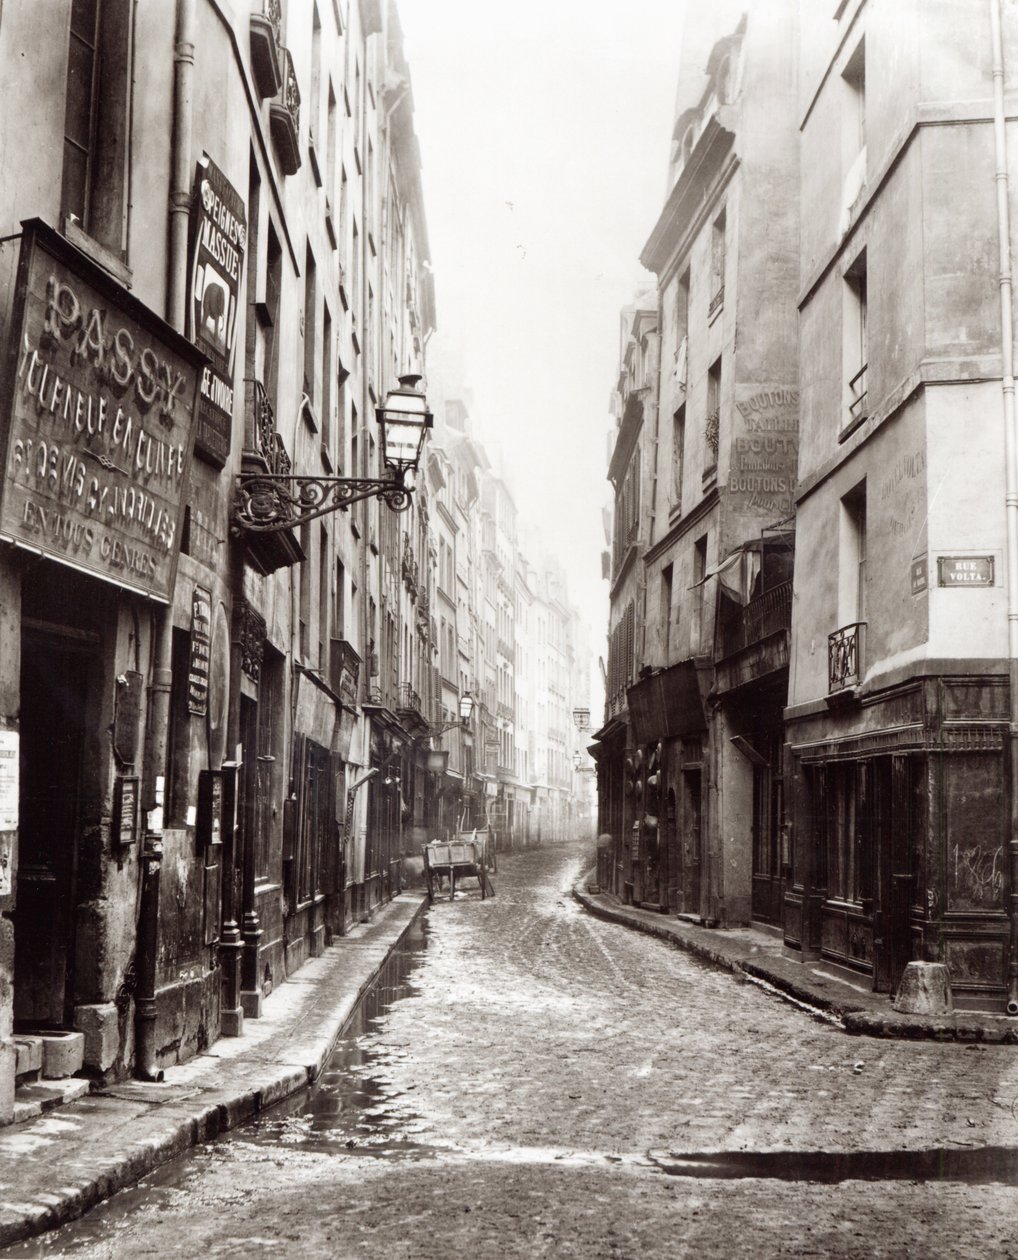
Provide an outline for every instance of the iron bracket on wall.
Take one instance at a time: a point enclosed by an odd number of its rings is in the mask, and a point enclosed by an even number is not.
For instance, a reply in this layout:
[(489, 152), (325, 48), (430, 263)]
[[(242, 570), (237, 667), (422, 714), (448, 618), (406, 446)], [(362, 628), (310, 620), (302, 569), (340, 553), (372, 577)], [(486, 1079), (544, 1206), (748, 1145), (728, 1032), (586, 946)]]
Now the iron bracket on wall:
[(288, 530), (336, 510), (343, 510), (353, 503), (377, 496), (393, 511), (405, 511), (412, 502), (413, 487), (395, 478), (351, 478), (256, 472), (238, 475), (232, 523), (234, 533), (248, 532), (263, 533)]

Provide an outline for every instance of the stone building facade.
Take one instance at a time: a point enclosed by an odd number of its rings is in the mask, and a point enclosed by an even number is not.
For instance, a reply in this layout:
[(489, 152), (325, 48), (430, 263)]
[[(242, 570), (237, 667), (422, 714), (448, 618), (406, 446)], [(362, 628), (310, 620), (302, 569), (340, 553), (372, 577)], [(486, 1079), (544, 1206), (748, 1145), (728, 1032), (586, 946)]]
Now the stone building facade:
[(370, 0), (133, 5), (116, 0), (60, 0), (45, 6), (14, 0), (0, 14), (0, 63), (7, 92), (32, 106), (5, 112), (0, 230), (0, 334), (4, 363), (4, 476), (0, 510), (0, 745), (5, 765), (0, 860), (0, 1123), (10, 1118), (22, 1034), (82, 1039), (83, 1072), (96, 1079), (154, 1075), (224, 1035), (239, 1035), (276, 984), (397, 890), (414, 833), (422, 695), (434, 692), (431, 624), (415, 611), (430, 582), (427, 491), (400, 517), (373, 500), (271, 532), (254, 528), (240, 488), (254, 475), (380, 475), (375, 409), (402, 373), (421, 372), (435, 307), (407, 65), (395, 7)]
[[(1013, 742), (1018, 726), (1018, 493), (1013, 382), (1012, 239), (1014, 188), (1010, 95), (1018, 75), (1018, 27), (1011, 5), (885, 0), (718, 5), (689, 15), (680, 69), (670, 193), (641, 259), (658, 277), (656, 405), (641, 414), (649, 474), (635, 531), (642, 550), (644, 615), (634, 660), (619, 673), (611, 655), (623, 596), (615, 568), (606, 724), (598, 735), (601, 828), (613, 837), (616, 893), (714, 924), (754, 921), (780, 932), (791, 956), (837, 968), (877, 991), (894, 992), (908, 962), (946, 963), (956, 1004), (1018, 1013), (1018, 797)], [(633, 430), (622, 417), (611, 466), (619, 533), (621, 476)]]

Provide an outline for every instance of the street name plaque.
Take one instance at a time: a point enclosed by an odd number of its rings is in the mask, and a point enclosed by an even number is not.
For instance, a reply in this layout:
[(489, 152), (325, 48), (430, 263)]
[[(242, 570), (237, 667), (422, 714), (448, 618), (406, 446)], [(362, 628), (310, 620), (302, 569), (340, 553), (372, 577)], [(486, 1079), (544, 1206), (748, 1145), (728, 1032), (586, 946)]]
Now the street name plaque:
[(980, 556), (938, 556), (938, 584), (942, 587), (986, 587), (994, 585), (994, 558), (991, 554)]

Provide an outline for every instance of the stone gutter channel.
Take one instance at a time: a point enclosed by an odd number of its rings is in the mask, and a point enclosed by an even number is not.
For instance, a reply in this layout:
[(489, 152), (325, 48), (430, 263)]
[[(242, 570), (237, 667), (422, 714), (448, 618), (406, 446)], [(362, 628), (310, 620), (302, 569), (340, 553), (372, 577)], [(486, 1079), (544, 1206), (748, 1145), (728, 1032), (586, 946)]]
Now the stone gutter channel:
[[(63, 1102), (58, 1082), (53, 1082), (50, 1106), (31, 1119), (0, 1128), (0, 1247), (41, 1234), (81, 1215), (116, 1192), (134, 1184), (163, 1163), (246, 1122), (278, 1102), (309, 1087), (318, 1079), (362, 998), (428, 903), (422, 893), (403, 893), (301, 968), (266, 998), (262, 1018), (246, 1021), (242, 1037), (220, 1039), (208, 1050), (185, 1063), (167, 1068), (163, 1082), (127, 1081)], [(75, 1086), (88, 1084), (72, 1077)]]
[(757, 984), (814, 1017), (833, 1023), (849, 1034), (886, 1038), (1018, 1045), (1018, 1019), (986, 1012), (958, 1011), (942, 1016), (912, 1015), (894, 1011), (889, 995), (869, 992), (861, 975), (857, 983), (826, 968), (823, 963), (802, 962), (786, 955), (780, 933), (759, 927), (707, 928), (692, 918), (678, 917), (621, 903), (616, 897), (598, 891), (591, 871), (573, 885), (572, 895), (587, 911), (601, 918), (652, 935), (711, 964)]

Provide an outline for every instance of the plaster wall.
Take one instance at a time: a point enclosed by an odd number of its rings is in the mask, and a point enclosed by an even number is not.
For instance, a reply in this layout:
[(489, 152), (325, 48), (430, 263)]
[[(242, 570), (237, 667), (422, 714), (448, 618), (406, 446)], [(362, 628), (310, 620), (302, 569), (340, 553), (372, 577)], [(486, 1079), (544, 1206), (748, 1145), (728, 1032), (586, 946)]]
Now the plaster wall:
[[(922, 171), (919, 151), (913, 147), (902, 159), (861, 225), (801, 307), (799, 351), (800, 355), (801, 409), (799, 433), (799, 482), (808, 481), (854, 452), (869, 430), (846, 437), (850, 421), (846, 383), (845, 340), (850, 334), (846, 324), (846, 273), (865, 249), (867, 285), (867, 399), (871, 416), (884, 409), (912, 372), (916, 371), (924, 354), (923, 243), (928, 214), (924, 213)], [(809, 207), (804, 206), (803, 223), (810, 217)]]
[[(926, 354), (947, 360), (991, 355), (997, 362), (990, 368), (999, 374), (1000, 332), (999, 259), (997, 232), (994, 144), (993, 129), (985, 123), (923, 129), (921, 144), (923, 255)], [(1012, 126), (1009, 137), (1009, 155), (1013, 172), (1018, 158), (1018, 139)], [(1015, 188), (1011, 184), (1012, 207), (1015, 203)], [(970, 375), (975, 365), (960, 370)]]
[(38, 216), (55, 225), (58, 217), (63, 156), (62, 144), (53, 142), (55, 137), (62, 137), (65, 111), (64, 85), (66, 78), (70, 0), (56, 0), (43, 6), (30, 0), (7, 0), (3, 7), (3, 23), (0, 41), (0, 87), (8, 112), (17, 109), (18, 126), (0, 126), (0, 168), (4, 173), (0, 194), (0, 236), (19, 232), (21, 219)]
[(715, 743), (717, 762), (717, 782), (723, 786), (715, 795), (719, 844), (719, 878), (717, 892), (719, 900), (719, 916), (725, 924), (747, 923), (751, 920), (752, 905), (753, 774), (751, 762), (730, 743), (730, 736), (737, 731), (724, 709), (715, 716)]
[[(927, 391), (929, 510), (929, 652), (932, 657), (1005, 659), (1007, 652), (1007, 598), (1004, 562), (1006, 539), (1004, 468), (999, 454), (1003, 448), (1002, 402), (999, 382), (933, 388)], [(995, 561), (995, 581), (993, 587), (939, 587), (937, 575), (937, 558), (942, 556), (991, 555)]]
[(922, 555), (926, 545), (927, 487), (926, 443), (923, 400), (915, 399), (850, 460), (840, 465), (823, 484), (822, 490), (806, 498), (798, 508), (790, 667), (789, 704), (793, 706), (822, 699), (828, 693), (828, 635), (840, 627), (839, 584), (846, 561), (839, 553), (841, 500), (865, 480), (866, 489), (866, 552), (864, 610), (866, 624), (863, 659), (865, 682), (870, 683), (903, 660), (924, 656), (927, 633), (926, 603), (922, 595), (912, 595), (911, 568), (913, 559)]

